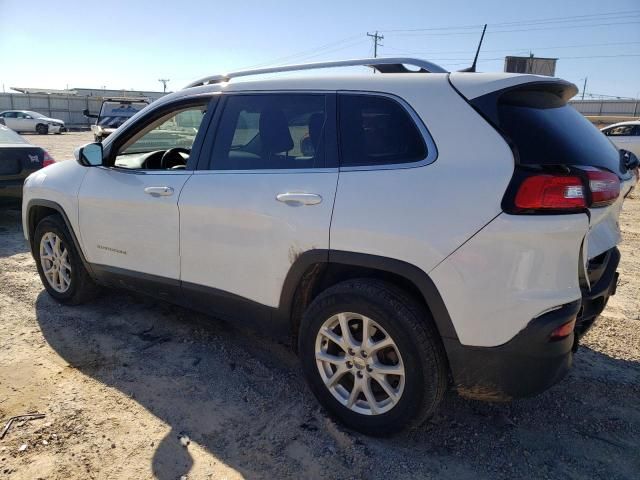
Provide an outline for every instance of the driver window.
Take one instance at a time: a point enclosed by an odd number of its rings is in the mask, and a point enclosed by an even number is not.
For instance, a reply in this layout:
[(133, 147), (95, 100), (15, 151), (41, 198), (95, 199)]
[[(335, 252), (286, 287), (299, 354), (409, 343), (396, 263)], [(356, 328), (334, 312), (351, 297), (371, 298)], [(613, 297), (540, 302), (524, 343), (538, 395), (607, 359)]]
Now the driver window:
[(193, 144), (205, 114), (207, 106), (203, 105), (174, 111), (153, 122), (136, 134), (118, 149), (115, 159), (114, 166), (120, 168), (154, 170), (178, 170), (185, 169)]

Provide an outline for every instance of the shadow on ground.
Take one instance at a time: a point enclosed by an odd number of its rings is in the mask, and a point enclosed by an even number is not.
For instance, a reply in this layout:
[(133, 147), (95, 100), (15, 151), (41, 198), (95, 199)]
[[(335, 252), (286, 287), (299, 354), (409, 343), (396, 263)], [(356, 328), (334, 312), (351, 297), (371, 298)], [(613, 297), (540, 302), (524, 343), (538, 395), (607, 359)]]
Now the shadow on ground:
[(28, 245), (22, 234), (21, 215), (21, 211), (19, 206), (4, 206), (0, 205), (0, 257), (8, 257), (20, 253), (24, 253), (29, 251)]
[(640, 396), (640, 364), (616, 359), (582, 347), (570, 377), (538, 398), (496, 405), (463, 400), (453, 393), (448, 394), (438, 415), (419, 430), (387, 439), (373, 439), (345, 430), (326, 417), (304, 384), (295, 355), (284, 345), (184, 309), (120, 292), (108, 291), (91, 306), (61, 307), (43, 292), (36, 300), (37, 319), (47, 341), (71, 366), (132, 398), (170, 426), (172, 430), (156, 447), (152, 468), (158, 479), (175, 479), (188, 472), (193, 460), (177, 439), (181, 431), (246, 478), (285, 477), (295, 472), (296, 478), (545, 478), (572, 477), (633, 478), (640, 469), (640, 414), (637, 407)]

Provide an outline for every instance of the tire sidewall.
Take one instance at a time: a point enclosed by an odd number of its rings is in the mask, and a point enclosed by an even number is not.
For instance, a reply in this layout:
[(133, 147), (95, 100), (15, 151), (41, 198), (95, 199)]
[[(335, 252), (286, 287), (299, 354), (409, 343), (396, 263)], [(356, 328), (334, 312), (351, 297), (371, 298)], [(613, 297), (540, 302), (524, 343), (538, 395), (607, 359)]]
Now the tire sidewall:
[[(393, 312), (387, 303), (354, 292), (349, 294), (338, 293), (324, 297), (310, 308), (304, 317), (299, 338), (299, 351), (303, 369), (313, 392), (321, 403), (334, 415), (349, 425), (353, 425), (357, 429), (372, 434), (383, 434), (404, 429), (411, 421), (414, 414), (420, 411), (426, 396), (431, 389), (429, 383), (433, 381), (434, 389), (438, 378), (431, 379), (428, 371), (429, 361), (417, 345), (409, 330), (402, 327), (402, 320), (397, 317), (404, 313)], [(389, 411), (379, 415), (365, 415), (354, 412), (341, 404), (325, 386), (317, 367), (315, 357), (315, 343), (317, 334), (323, 323), (332, 316), (342, 312), (352, 312), (367, 316), (380, 325), (393, 339), (400, 352), (405, 370), (405, 386), (400, 401)]]
[[(81, 268), (84, 268), (82, 262), (66, 228), (58, 217), (52, 216), (44, 219), (37, 225), (34, 234), (33, 255), (36, 262), (37, 269), (44, 287), (51, 296), (60, 301), (64, 302), (72, 300), (80, 287), (80, 276)], [(41, 263), (40, 256), (40, 243), (43, 236), (49, 232), (53, 233), (60, 237), (68, 253), (67, 259), (71, 266), (71, 282), (69, 288), (64, 292), (59, 292), (52, 288), (44, 273)]]

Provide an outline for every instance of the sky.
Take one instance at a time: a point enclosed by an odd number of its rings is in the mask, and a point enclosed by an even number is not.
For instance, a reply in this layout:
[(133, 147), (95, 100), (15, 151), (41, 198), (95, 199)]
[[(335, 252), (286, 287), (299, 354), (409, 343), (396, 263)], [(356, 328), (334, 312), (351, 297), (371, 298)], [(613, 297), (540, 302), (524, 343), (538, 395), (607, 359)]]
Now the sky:
[(450, 70), (462, 69), (471, 63), (484, 23), (489, 24), (478, 63), (478, 71), (503, 71), (504, 55), (529, 55), (559, 58), (555, 75), (576, 83), (581, 90), (587, 77), (586, 94), (640, 98), (640, 0), (619, 0), (612, 2), (597, 0), (542, 0), (532, 1), (466, 0), (369, 0), (277, 1), (265, 0), (219, 1), (213, 0), (169, 2), (153, 1), (86, 0), (82, 1), (0, 0), (0, 87), (8, 91), (12, 86), (61, 89), (78, 87), (150, 90), (163, 90), (159, 78), (169, 78), (168, 90), (176, 90), (201, 77), (249, 67), (368, 57), (373, 55), (373, 40), (365, 34), (379, 31), (384, 37), (378, 50), (378, 56), (410, 56), (432, 60)]

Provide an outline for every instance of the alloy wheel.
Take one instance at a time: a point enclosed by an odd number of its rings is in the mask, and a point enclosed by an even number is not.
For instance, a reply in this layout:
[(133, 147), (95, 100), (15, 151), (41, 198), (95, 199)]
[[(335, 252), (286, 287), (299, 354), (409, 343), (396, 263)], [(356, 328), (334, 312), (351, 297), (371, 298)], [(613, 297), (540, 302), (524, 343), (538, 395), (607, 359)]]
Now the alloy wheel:
[(69, 252), (62, 240), (59, 236), (52, 232), (47, 232), (42, 237), (40, 243), (40, 261), (43, 272), (46, 279), (49, 284), (56, 292), (63, 293), (67, 291), (71, 284), (71, 276), (72, 268), (68, 259)]
[(357, 413), (367, 415), (378, 415), (389, 411), (400, 401), (405, 385), (405, 369), (399, 349), (390, 335), (377, 323), (370, 318), (357, 313), (345, 312), (334, 315), (324, 322), (316, 337), (315, 348), (316, 365), (326, 387), (341, 404)]

